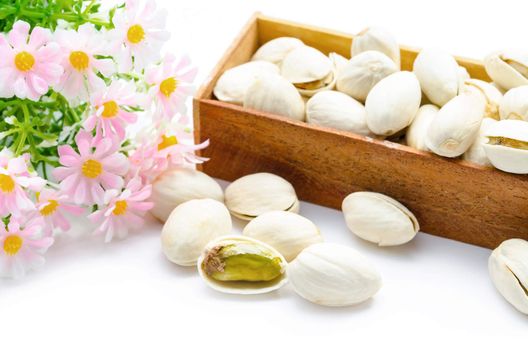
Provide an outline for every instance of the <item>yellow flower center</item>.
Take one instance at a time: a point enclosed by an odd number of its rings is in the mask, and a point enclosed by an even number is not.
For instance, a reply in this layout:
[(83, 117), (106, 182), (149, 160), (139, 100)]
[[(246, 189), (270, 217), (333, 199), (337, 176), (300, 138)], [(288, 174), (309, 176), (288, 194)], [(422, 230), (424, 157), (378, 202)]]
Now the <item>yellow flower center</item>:
[(16, 235), (10, 235), (5, 238), (3, 248), (5, 253), (9, 256), (13, 256), (17, 254), (21, 248), (23, 243), (23, 239), (20, 236)]
[(124, 200), (123, 200), (116, 201), (115, 206), (115, 207), (112, 213), (117, 216), (125, 214), (128, 206), (127, 202)]
[(141, 25), (135, 24), (130, 27), (127, 32), (127, 37), (128, 41), (134, 44), (138, 44), (139, 43), (144, 39), (145, 35), (144, 29)]
[(91, 179), (95, 179), (96, 178), (102, 173), (103, 169), (102, 164), (98, 161), (92, 159), (88, 159), (90, 160), (85, 161), (82, 166), (82, 174), (87, 177)]
[(88, 56), (85, 52), (81, 51), (72, 51), (69, 56), (69, 60), (72, 67), (79, 71), (82, 71), (88, 68), (89, 61), (89, 57)]
[(34, 56), (26, 51), (22, 51), (15, 56), (14, 62), (17, 69), (24, 72), (29, 71), (34, 66), (35, 60)]
[(176, 89), (178, 84), (177, 83), (176, 79), (172, 77), (171, 77), (162, 81), (159, 88), (159, 91), (167, 97), (169, 97)]
[(104, 109), (103, 108), (102, 116), (105, 118), (110, 118), (114, 117), (118, 114), (119, 108), (118, 104), (114, 101), (109, 101), (102, 104)]
[(43, 216), (47, 216), (53, 214), (56, 210), (58, 208), (59, 204), (56, 200), (49, 200), (47, 205), (43, 207), (40, 211), (40, 212)]
[(171, 146), (178, 144), (178, 140), (177, 140), (176, 136), (170, 136), (162, 135), (162, 140), (158, 145), (158, 151), (160, 151)]
[(5, 193), (9, 193), (13, 191), (14, 191), (15, 185), (15, 183), (13, 179), (9, 176), (4, 174), (0, 174), (0, 190)]

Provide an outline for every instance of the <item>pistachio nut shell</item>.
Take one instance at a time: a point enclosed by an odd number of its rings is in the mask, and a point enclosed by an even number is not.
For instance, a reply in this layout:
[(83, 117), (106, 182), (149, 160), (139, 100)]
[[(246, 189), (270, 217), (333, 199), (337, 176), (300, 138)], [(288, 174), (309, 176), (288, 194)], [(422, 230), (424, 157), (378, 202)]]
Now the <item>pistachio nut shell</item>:
[(296, 38), (292, 37), (280, 37), (275, 39), (270, 40), (259, 48), (252, 57), (251, 61), (267, 61), (280, 66), (285, 57), (293, 50), (304, 45), (302, 41)]
[(333, 71), (333, 64), (331, 60), (321, 52), (313, 47), (305, 46), (300, 46), (289, 52), (287, 56), (284, 59), (281, 66), (281, 75), (294, 85), (297, 84), (311, 83), (323, 80), (329, 76)]
[(367, 97), (365, 105), (367, 114), (367, 124), (370, 130), (377, 135), (387, 136), (394, 135), (411, 124), (417, 113), (420, 106), (421, 98), (421, 94), (420, 85), (415, 75), (411, 72), (403, 71), (394, 73), (383, 79), (374, 86)]
[(243, 235), (249, 237), (259, 240), (268, 244), (276, 249), (289, 261), (293, 260), (302, 250), (311, 245), (324, 241), (317, 227), (313, 222), (306, 218), (295, 213), (280, 211), (272, 211), (258, 216), (247, 224), (243, 231)]
[(509, 90), (504, 96), (500, 104), (499, 110), (500, 114), (500, 119), (510, 119), (528, 121), (528, 85), (526, 86), (522, 86)]
[(400, 49), (396, 40), (392, 35), (392, 34), (383, 28), (379, 27), (371, 27), (363, 30), (354, 37), (351, 48), (351, 58), (365, 51), (378, 51), (384, 54), (394, 61), (399, 71), (400, 67)]
[(463, 155), (463, 159), (482, 166), (492, 166), (486, 154), (484, 148), (484, 144), (489, 140), (485, 136), (486, 130), (492, 125), (498, 121), (491, 118), (484, 118), (481, 124), (480, 130), (478, 135), (474, 142), (469, 148)]
[(206, 174), (197, 170), (186, 168), (179, 168), (166, 171), (162, 174), (153, 182), (151, 200), (154, 204), (151, 213), (160, 221), (165, 222), (174, 208), (187, 201), (194, 199), (202, 199), (209, 198), (214, 199), (220, 202), (224, 201), (223, 191), (219, 184), (212, 178)]
[(304, 121), (305, 117), (305, 104), (303, 99), (295, 87), (281, 76), (269, 74), (258, 77), (248, 89), (244, 99), (243, 106), (249, 108), (278, 115), (300, 121)]
[(225, 191), (225, 203), (231, 213), (238, 218), (245, 220), (250, 220), (262, 214), (272, 211), (283, 211), (298, 212), (299, 208), (299, 201), (292, 185), (287, 181), (281, 177), (270, 173), (256, 173), (239, 178), (230, 184)]
[(216, 98), (221, 101), (242, 105), (247, 91), (252, 84), (260, 77), (265, 74), (272, 74), (279, 75), (279, 68), (275, 65), (269, 62), (263, 61), (252, 61), (226, 70), (219, 78), (214, 88), (213, 92)]
[(463, 154), (473, 143), (477, 137), (483, 117), (485, 109), (485, 101), (481, 96), (473, 94), (462, 94), (457, 96), (443, 106), (431, 122), (427, 131), (426, 140), (426, 145), (432, 152), (445, 157), (457, 157)]
[(442, 51), (435, 49), (426, 48), (421, 50), (414, 62), (413, 67), (413, 71), (418, 79), (421, 87), (424, 93), (430, 101), (440, 107), (444, 105), (458, 94), (459, 78), (460, 73), (458, 64), (454, 57)]
[(329, 57), (333, 64), (334, 65), (334, 69), (336, 73), (336, 77), (340, 76), (339, 75), (340, 70), (347, 64), (349, 60), (343, 56), (337, 53), (333, 52), (329, 53)]
[(287, 283), (286, 270), (287, 263), (285, 259), (277, 250), (265, 243), (249, 237), (232, 235), (219, 238), (208, 243), (197, 262), (197, 266), (200, 277), (205, 281), (208, 286), (220, 292), (231, 294), (260, 294), (270, 292), (278, 289)]
[(366, 124), (366, 112), (365, 108), (362, 104), (346, 94), (336, 91), (322, 91), (313, 96), (306, 104), (306, 115), (308, 123), (352, 132), (363, 135), (370, 135), (371, 133)]
[(484, 98), (486, 103), (485, 107), (484, 118), (491, 118), (496, 120), (500, 120), (499, 111), (499, 107), (502, 102), (503, 94), (493, 85), (487, 82), (481, 80), (475, 79), (468, 79), (463, 82), (461, 89), (461, 93), (474, 93), (479, 95)]
[(521, 239), (510, 239), (501, 243), (492, 253), (488, 261), (488, 266), (491, 279), (496, 288), (505, 299), (519, 311), (524, 314), (528, 314), (528, 242)]
[(436, 116), (439, 110), (437, 106), (431, 104), (427, 104), (420, 107), (416, 116), (412, 123), (409, 127), (406, 133), (406, 144), (409, 146), (422, 151), (429, 151), (429, 150), (425, 143), (426, 134), (430, 123)]
[(392, 246), (404, 244), (412, 240), (420, 229), (419, 224), (416, 218), (409, 209), (397, 201), (383, 194), (372, 192), (356, 192), (347, 196), (342, 203), (342, 209), (348, 228), (359, 237), (363, 239), (377, 244), (380, 246)]
[(336, 86), (337, 90), (347, 94), (359, 101), (364, 102), (372, 88), (382, 79), (398, 71), (396, 64), (386, 55), (378, 51), (364, 51), (352, 57), (338, 72), (338, 76)]
[(196, 264), (197, 260), (207, 243), (213, 239), (222, 236), (231, 234), (232, 226), (231, 218), (228, 209), (221, 203), (212, 199), (198, 199), (191, 200), (180, 205), (173, 210), (163, 227), (161, 237), (162, 249), (167, 258), (171, 261), (182, 266), (192, 266)]
[(367, 300), (377, 293), (382, 284), (380, 275), (370, 262), (352, 248), (336, 244), (326, 243), (317, 243), (303, 250), (287, 267), (288, 278), (295, 292), (305, 299), (316, 304), (335, 307), (355, 305)]
[(528, 54), (516, 52), (495, 52), (488, 55), (484, 60), (484, 65), (487, 73), (493, 81), (503, 89), (507, 91), (519, 86), (528, 85)]
[(484, 135), (488, 140), (483, 146), (487, 156), (493, 166), (502, 171), (519, 174), (528, 174), (528, 122), (517, 120), (501, 120), (491, 126), (485, 131)]

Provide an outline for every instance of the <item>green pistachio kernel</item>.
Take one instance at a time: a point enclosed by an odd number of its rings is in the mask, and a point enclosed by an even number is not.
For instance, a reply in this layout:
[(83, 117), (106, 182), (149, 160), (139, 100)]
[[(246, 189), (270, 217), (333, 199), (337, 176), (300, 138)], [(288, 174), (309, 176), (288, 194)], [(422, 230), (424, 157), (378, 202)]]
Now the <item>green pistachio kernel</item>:
[(498, 145), (524, 150), (528, 150), (528, 142), (508, 138), (504, 137), (489, 137), (489, 139), (488, 144), (493, 145)]

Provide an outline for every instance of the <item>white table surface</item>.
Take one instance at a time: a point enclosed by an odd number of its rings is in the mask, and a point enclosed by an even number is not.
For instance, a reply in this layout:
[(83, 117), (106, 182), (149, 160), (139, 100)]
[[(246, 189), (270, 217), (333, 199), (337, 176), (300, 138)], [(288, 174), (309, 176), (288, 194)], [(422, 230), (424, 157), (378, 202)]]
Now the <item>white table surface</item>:
[[(161, 225), (154, 222), (125, 240), (106, 244), (93, 237), (61, 237), (47, 255), (47, 265), (20, 282), (0, 280), (0, 349), (85, 349), (136, 348), (147, 349), (240, 348), (282, 348), (289, 346), (346, 348), (375, 347), (439, 348), (448, 344), (458, 348), (462, 345), (489, 347), (528, 344), (528, 319), (513, 308), (496, 292), (489, 279), (487, 269), (488, 250), (420, 233), (412, 242), (403, 246), (383, 249), (359, 240), (347, 230), (341, 212), (302, 202), (301, 213), (318, 224), (326, 241), (345, 244), (357, 248), (377, 266), (383, 277), (383, 287), (372, 300), (357, 307), (334, 309), (313, 305), (296, 296), (289, 285), (268, 295), (242, 297), (221, 294), (206, 287), (192, 268), (182, 268), (168, 262), (161, 253), (159, 236)], [(167, 0), (158, 2), (169, 9), (170, 30), (174, 33), (169, 46), (174, 52), (187, 51), (201, 70), (198, 81), (203, 80), (253, 11), (260, 10), (267, 14), (355, 33), (368, 25), (382, 25), (390, 29), (401, 43), (422, 47), (432, 43), (456, 54), (480, 58), (493, 49), (524, 46), (528, 49), (526, 39), (526, 3), (511, 0), (471, 2), (455, 1), (430, 2), (396, 1), (341, 2), (337, 1), (214, 1), (196, 0), (185, 2)], [(85, 226), (80, 221), (74, 234), (82, 236)]]

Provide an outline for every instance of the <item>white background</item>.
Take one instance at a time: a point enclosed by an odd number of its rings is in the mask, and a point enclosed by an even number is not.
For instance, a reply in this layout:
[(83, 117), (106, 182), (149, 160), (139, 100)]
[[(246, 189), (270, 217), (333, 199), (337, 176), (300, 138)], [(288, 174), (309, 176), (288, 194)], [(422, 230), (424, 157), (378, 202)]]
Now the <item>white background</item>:
[[(440, 348), (449, 344), (456, 349), (464, 345), (487, 348), (493, 345), (526, 347), (528, 343), (527, 317), (519, 313), (496, 292), (488, 278), (487, 267), (488, 250), (423, 234), (405, 246), (381, 249), (361, 241), (348, 232), (340, 212), (303, 203), (300, 212), (314, 221), (320, 228), (327, 241), (346, 244), (357, 248), (377, 266), (383, 276), (384, 286), (371, 301), (356, 307), (333, 309), (310, 304), (294, 294), (289, 286), (271, 294), (259, 296), (237, 296), (223, 295), (207, 288), (192, 268), (181, 268), (168, 262), (161, 253), (159, 238), (161, 225), (154, 223), (124, 240), (105, 245), (101, 240), (89, 237), (76, 240), (68, 237), (61, 238), (48, 254), (46, 266), (21, 281), (0, 281), (0, 349), (112, 349), (139, 348), (143, 349), (246, 348), (283, 348), (290, 346), (341, 348)], [(251, 14), (258, 9), (266, 14), (355, 33), (369, 25), (381, 25), (391, 30), (401, 43), (414, 46), (436, 45), (458, 55), (480, 58), (490, 51), (504, 47), (527, 47), (526, 32), (528, 5), (523, 1), (373, 1), (249, 1), (166, 1), (158, 2), (168, 9), (169, 29), (174, 34), (168, 48), (176, 53), (188, 52), (200, 68), (199, 83), (203, 80)], [(87, 230), (81, 222), (77, 234)]]

